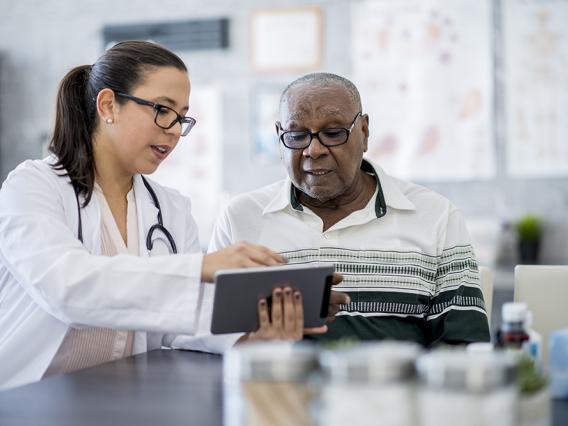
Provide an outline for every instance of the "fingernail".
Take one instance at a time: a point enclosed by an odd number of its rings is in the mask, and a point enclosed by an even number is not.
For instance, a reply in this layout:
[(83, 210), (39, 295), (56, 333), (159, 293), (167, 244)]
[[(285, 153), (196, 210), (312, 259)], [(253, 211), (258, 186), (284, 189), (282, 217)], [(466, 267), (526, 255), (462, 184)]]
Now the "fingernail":
[(295, 299), (299, 300), (301, 296), (299, 292), (296, 292), (294, 295)]
[(349, 296), (346, 297), (346, 303), (344, 304), (350, 304), (351, 302), (351, 300)]
[(278, 289), (274, 291), (274, 296), (276, 297), (280, 297), (281, 295), (281, 291), (282, 290)]
[(260, 305), (262, 306), (266, 306), (266, 301), (265, 299), (261, 299), (259, 302)]
[(291, 290), (290, 288), (286, 288), (285, 291), (286, 296), (290, 296), (291, 294)]

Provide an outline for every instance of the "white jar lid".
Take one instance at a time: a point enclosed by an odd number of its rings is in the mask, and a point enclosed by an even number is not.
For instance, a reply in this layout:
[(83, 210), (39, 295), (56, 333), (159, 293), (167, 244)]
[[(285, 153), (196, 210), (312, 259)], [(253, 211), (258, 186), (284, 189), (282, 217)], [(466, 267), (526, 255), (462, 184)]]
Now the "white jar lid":
[(457, 350), (436, 350), (420, 357), (417, 362), (417, 371), (421, 381), (430, 387), (465, 390), (479, 392), (488, 390), (512, 384), (515, 378), (515, 360), (500, 351), (484, 353), (469, 352), (455, 349)]
[(238, 345), (230, 349), (224, 356), (224, 380), (256, 380), (279, 381), (299, 381), (307, 379), (308, 375), (318, 367), (316, 346), (306, 343), (280, 342), (260, 342)]
[(414, 363), (421, 351), (421, 347), (417, 343), (394, 341), (381, 341), (383, 342), (362, 343), (354, 346), (341, 349), (323, 351), (320, 356), (320, 364), (327, 380), (345, 382), (391, 382), (411, 379), (415, 377)]
[(527, 315), (528, 309), (527, 305), (524, 303), (511, 302), (507, 302), (502, 305), (502, 320), (509, 322), (523, 322), (524, 324)]

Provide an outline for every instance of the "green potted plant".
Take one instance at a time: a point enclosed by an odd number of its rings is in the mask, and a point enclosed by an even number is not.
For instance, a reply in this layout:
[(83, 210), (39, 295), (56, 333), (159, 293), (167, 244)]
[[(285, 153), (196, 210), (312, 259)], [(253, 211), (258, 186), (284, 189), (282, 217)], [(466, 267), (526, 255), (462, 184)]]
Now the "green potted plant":
[(543, 227), (541, 219), (534, 215), (527, 214), (521, 217), (515, 225), (518, 237), (520, 260), (520, 264), (534, 264), (538, 263), (541, 239), (543, 231)]

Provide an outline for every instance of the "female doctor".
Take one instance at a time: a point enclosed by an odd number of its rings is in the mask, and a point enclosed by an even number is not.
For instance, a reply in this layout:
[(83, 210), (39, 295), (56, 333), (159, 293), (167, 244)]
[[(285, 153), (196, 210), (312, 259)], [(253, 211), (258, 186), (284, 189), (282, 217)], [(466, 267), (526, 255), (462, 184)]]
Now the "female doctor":
[[(187, 115), (190, 86), (186, 66), (175, 54), (153, 43), (132, 41), (117, 44), (91, 65), (76, 67), (63, 78), (58, 91), (55, 127), (49, 148), (51, 155), (44, 160), (26, 161), (11, 172), (0, 191), (0, 389), (35, 381), (53, 374), (73, 371), (173, 343), (176, 334), (191, 334), (196, 330), (202, 295), (202, 282), (211, 281), (218, 269), (280, 264), (283, 260), (281, 256), (261, 246), (243, 243), (203, 256), (200, 251), (196, 225), (190, 213), (190, 199), (143, 176), (153, 172), (175, 147), (180, 137), (188, 134), (196, 121)], [(282, 338), (300, 339), (303, 329), (301, 296), (286, 289), (273, 296), (279, 311), (270, 323), (265, 302), (259, 301), (260, 329), (247, 339)]]

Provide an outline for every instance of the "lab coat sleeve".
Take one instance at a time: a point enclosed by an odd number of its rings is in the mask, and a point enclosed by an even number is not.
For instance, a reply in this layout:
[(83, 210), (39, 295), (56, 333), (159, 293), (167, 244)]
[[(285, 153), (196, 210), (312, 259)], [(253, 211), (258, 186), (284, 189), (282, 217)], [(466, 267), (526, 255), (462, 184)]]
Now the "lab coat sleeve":
[[(215, 353), (223, 353), (232, 347), (244, 333), (236, 333), (217, 335), (211, 335), (211, 325), (213, 309), (214, 291), (214, 284), (210, 283), (204, 283), (204, 289), (202, 307), (200, 316), (198, 329), (194, 336), (177, 336), (170, 346), (179, 349), (184, 349)], [(226, 209), (217, 221), (209, 247), (208, 253), (219, 250), (234, 243), (232, 240), (229, 215)]]
[(431, 335), (431, 345), (468, 343), (480, 341), (489, 341), (490, 335), (484, 301), (480, 286), (478, 266), (468, 232), (461, 212), (452, 206), (446, 226), (442, 229), (438, 244), (440, 248), (437, 260), (436, 283), (435, 295), (431, 298), (429, 310), (426, 318)]
[(54, 181), (60, 177), (48, 176), (37, 167), (16, 168), (5, 182), (0, 193), (0, 260), (19, 283), (40, 307), (64, 323), (75, 327), (90, 326), (161, 332), (190, 333), (195, 332), (201, 286), (200, 281), (202, 257), (200, 253), (143, 258), (125, 255), (111, 257), (92, 255), (86, 250), (66, 223), (62, 191)]

